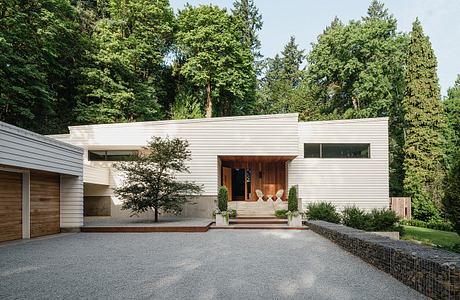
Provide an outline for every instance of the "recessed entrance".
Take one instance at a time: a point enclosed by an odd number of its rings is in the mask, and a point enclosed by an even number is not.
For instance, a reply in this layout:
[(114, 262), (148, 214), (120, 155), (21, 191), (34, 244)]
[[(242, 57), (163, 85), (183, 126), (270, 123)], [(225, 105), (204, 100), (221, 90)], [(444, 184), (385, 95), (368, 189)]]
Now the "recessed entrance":
[(283, 201), (286, 199), (287, 177), (287, 162), (295, 157), (281, 156), (219, 156), (221, 163), (221, 180), (220, 184), (227, 187), (230, 201), (257, 201), (256, 189), (262, 191), (265, 200), (270, 196), (274, 197), (277, 191), (283, 189), (285, 192), (282, 197)]

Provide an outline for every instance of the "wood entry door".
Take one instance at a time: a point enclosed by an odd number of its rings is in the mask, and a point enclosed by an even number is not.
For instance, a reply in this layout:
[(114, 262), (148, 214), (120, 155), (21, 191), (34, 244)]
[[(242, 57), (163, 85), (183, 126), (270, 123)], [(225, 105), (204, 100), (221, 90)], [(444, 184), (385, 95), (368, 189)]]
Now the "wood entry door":
[(5, 241), (18, 239), (22, 239), (22, 174), (19, 173), (0, 171), (0, 242)]
[(228, 193), (229, 201), (232, 201), (232, 169), (227, 167), (223, 167), (222, 173), (223, 185), (227, 187)]

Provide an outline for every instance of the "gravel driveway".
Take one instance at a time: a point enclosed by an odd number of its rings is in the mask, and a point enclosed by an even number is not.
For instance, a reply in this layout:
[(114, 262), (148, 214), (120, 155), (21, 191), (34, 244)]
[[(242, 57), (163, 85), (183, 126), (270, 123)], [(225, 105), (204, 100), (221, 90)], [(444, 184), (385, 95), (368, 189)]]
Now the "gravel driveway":
[(425, 299), (422, 295), (344, 251), (329, 241), (310, 231), (213, 230), (206, 233), (152, 233), (114, 234), (83, 233), (67, 235), (15, 244), (0, 246), (0, 299), (199, 299)]

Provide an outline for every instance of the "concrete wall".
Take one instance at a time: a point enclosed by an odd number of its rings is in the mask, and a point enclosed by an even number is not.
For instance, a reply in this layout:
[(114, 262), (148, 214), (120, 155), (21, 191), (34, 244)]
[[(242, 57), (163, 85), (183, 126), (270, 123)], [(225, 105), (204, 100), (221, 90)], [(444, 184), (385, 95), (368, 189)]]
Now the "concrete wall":
[[(322, 201), (333, 202), (340, 210), (345, 206), (354, 204), (364, 209), (369, 210), (373, 208), (379, 208), (388, 207), (389, 191), (388, 135), (388, 118), (373, 118), (371, 119), (361, 119), (330, 121), (300, 122), (299, 126), (298, 157), (288, 164), (289, 175), (288, 182), (290, 186), (298, 185), (299, 198), (303, 199), (304, 209), (309, 202)], [(304, 143), (370, 143), (370, 158), (304, 158)]]

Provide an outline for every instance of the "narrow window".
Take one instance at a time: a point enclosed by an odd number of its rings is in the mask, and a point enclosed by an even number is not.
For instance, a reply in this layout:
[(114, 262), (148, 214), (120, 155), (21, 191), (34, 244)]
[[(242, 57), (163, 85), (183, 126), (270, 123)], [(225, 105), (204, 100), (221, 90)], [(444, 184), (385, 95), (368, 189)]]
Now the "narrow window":
[(132, 159), (133, 157), (138, 155), (138, 151), (136, 150), (89, 150), (88, 153), (88, 160), (93, 161), (127, 161)]
[(320, 144), (318, 143), (305, 143), (304, 146), (304, 158), (320, 158), (321, 156)]
[(352, 143), (346, 144), (336, 143), (338, 144), (331, 143), (326, 144), (322, 144), (322, 157), (325, 158), (370, 158), (370, 144), (356, 144)]

